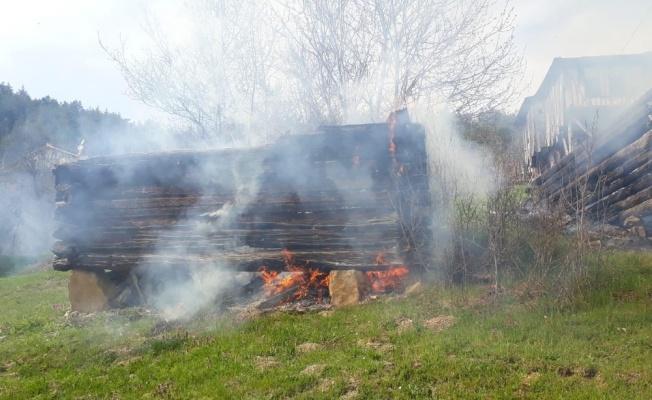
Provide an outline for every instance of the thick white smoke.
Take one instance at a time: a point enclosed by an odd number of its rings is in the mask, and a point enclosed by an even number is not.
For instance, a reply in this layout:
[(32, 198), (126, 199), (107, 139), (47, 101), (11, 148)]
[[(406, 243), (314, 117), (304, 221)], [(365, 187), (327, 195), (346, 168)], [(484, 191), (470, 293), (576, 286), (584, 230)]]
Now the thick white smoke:
[(443, 279), (443, 271), (452, 261), (452, 251), (456, 220), (456, 202), (461, 198), (471, 198), (482, 199), (492, 195), (500, 188), (501, 183), (500, 178), (492, 168), (490, 152), (480, 146), (463, 138), (458, 131), (453, 114), (443, 105), (435, 110), (417, 106), (411, 112), (412, 119), (424, 125), (427, 131), (426, 144), (428, 159), (430, 188), (432, 207), (432, 230), (433, 239), (432, 266), (431, 271), (435, 279)]

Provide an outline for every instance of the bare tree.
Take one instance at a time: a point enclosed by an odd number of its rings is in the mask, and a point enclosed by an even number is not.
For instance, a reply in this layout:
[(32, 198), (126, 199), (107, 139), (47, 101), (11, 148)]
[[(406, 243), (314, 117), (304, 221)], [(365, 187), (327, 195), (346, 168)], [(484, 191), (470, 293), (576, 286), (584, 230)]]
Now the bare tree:
[(255, 133), (267, 137), (292, 120), (308, 125), (383, 120), (391, 110), (421, 102), (430, 105), (447, 101), (460, 113), (504, 106), (518, 93), (514, 81), (520, 74), (524, 62), (513, 41), (514, 19), (508, 4), (501, 8), (496, 0), (281, 0), (265, 3), (248, 0), (188, 0), (186, 10), (192, 28), (189, 37), (179, 43), (172, 40), (151, 17), (144, 26), (152, 44), (142, 55), (130, 53), (124, 41), (117, 49), (104, 48), (121, 68), (132, 97), (191, 123), (205, 140), (213, 137), (224, 143), (238, 143)]
[(292, 82), (290, 90), (295, 101), (301, 105), (304, 119), (314, 124), (323, 122), (334, 123), (346, 120), (351, 107), (363, 100), (361, 96), (375, 62), (374, 45), (370, 40), (369, 34), (357, 28), (374, 23), (361, 1), (337, 0), (319, 0), (297, 1), (291, 0), (283, 3), (277, 14), (284, 23), (283, 36), (288, 39), (286, 50), (289, 63), (284, 70)]
[(156, 19), (148, 14), (143, 28), (150, 39), (151, 46), (140, 55), (131, 54), (123, 39), (119, 48), (110, 48), (101, 41), (101, 45), (119, 66), (128, 86), (128, 94), (134, 98), (188, 122), (198, 131), (200, 139), (211, 144), (236, 144), (247, 138), (248, 131), (256, 130), (263, 135), (267, 133), (265, 121), (271, 112), (269, 98), (275, 93), (269, 79), (272, 74), (271, 58), (274, 47), (275, 39), (265, 16), (267, 10), (258, 2), (251, 0), (225, 0), (219, 1), (193, 0), (186, 3), (185, 10), (191, 32), (185, 40), (176, 41), (167, 34)]
[(347, 121), (352, 115), (362, 114), (371, 119), (379, 119), (395, 108), (417, 102), (432, 103), (446, 101), (453, 105), (456, 111), (466, 113), (505, 105), (520, 93), (515, 81), (524, 67), (523, 59), (513, 41), (514, 17), (507, 3), (500, 11), (496, 0), (338, 0), (288, 0), (282, 4), (286, 21), (286, 35), (289, 39), (288, 58), (293, 62), (287, 73), (295, 80), (304, 101), (310, 101), (310, 116), (333, 122)]

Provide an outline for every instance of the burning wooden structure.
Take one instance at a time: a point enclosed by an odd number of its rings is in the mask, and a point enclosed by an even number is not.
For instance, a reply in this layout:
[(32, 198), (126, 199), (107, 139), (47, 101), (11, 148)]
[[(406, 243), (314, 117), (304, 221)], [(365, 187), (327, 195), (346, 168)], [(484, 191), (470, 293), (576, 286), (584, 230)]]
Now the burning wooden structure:
[(601, 130), (582, 141), (576, 143), (574, 151), (541, 169), (534, 180), (539, 192), (550, 204), (560, 205), (571, 214), (581, 214), (595, 220), (605, 221), (632, 229), (632, 224), (639, 226), (634, 230), (638, 236), (646, 236), (652, 230), (652, 89), (632, 105), (607, 129)]
[(407, 113), (399, 114), (388, 123), (323, 127), (315, 134), (285, 136), (270, 146), (206, 151), (178, 151), (152, 154), (96, 157), (56, 167), (56, 222), (53, 268), (57, 270), (114, 271), (128, 272), (138, 268), (184, 268), (198, 265), (244, 271), (285, 269), (290, 253), (293, 264), (305, 266), (327, 273), (332, 270), (382, 270), (404, 266), (415, 271), (424, 268), (422, 253), (428, 236), (430, 210), (424, 128), (410, 122)]
[(534, 180), (542, 195), (552, 204), (561, 204), (570, 212), (580, 212), (593, 218), (622, 225), (628, 218), (633, 217), (649, 228), (652, 223), (652, 90), (650, 90), (627, 110), (611, 127), (596, 135), (593, 141), (585, 143), (583, 150), (577, 150), (560, 159), (558, 163), (547, 169)]
[(526, 98), (516, 119), (515, 125), (523, 134), (525, 159), (531, 169), (533, 181), (541, 196), (553, 205), (561, 205), (567, 212), (619, 224), (631, 217), (652, 229), (651, 151), (652, 123), (652, 51), (644, 54), (555, 59), (540, 88), (534, 96)]
[(652, 52), (640, 54), (586, 57), (572, 58), (555, 58), (541, 85), (534, 96), (525, 99), (516, 118), (515, 125), (522, 134), (525, 160), (536, 176), (559, 163), (562, 158), (577, 150), (581, 151), (586, 148), (587, 141), (595, 142), (594, 134), (596, 129), (593, 125), (596, 121), (600, 132), (614, 124), (619, 116), (648, 90), (652, 87)]

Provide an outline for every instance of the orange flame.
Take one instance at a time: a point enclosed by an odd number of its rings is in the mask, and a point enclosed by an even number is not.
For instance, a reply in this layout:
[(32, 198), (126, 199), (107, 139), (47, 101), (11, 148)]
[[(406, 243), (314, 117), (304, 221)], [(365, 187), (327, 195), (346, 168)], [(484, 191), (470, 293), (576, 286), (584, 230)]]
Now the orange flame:
[(356, 146), (355, 152), (353, 156), (353, 165), (355, 166), (359, 166), (361, 162), (361, 158), (359, 154), (359, 146)]
[(397, 164), (396, 157), (396, 145), (394, 141), (397, 122), (396, 115), (396, 111), (393, 111), (388, 118), (387, 122), (389, 123), (389, 149), (392, 159), (392, 163), (395, 169)]
[(389, 150), (391, 154), (393, 159), (394, 159), (396, 147), (394, 140), (396, 124), (396, 117), (394, 112), (390, 115), (389, 122), (390, 123), (389, 130), (389, 142), (390, 140)]
[(392, 267), (391, 269), (384, 271), (369, 271), (365, 274), (371, 282), (372, 292), (385, 293), (390, 289), (395, 290), (401, 287), (403, 279), (410, 271), (404, 267)]
[(285, 260), (285, 269), (291, 273), (281, 279), (279, 271), (268, 271), (267, 267), (263, 266), (259, 269), (261, 278), (263, 279), (267, 297), (273, 296), (282, 293), (287, 290), (297, 287), (296, 292), (281, 303), (291, 300), (299, 300), (308, 296), (312, 289), (316, 294), (318, 303), (322, 300), (324, 293), (328, 290), (328, 286), (330, 277), (328, 273), (308, 267), (308, 262), (303, 265), (297, 265), (291, 252), (284, 250)]
[[(404, 267), (391, 267), (390, 269), (383, 271), (369, 271), (365, 273), (371, 283), (372, 291), (378, 293), (385, 293), (390, 289), (395, 290), (401, 286), (403, 279), (410, 271)], [(385, 253), (381, 252), (376, 256), (375, 265), (386, 265), (388, 264), (385, 259)]]

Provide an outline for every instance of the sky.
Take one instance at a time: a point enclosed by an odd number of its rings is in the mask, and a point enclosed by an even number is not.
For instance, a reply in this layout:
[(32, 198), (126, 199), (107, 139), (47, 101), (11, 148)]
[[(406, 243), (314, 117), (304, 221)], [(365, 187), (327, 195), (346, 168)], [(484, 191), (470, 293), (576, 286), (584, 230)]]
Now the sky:
[[(16, 89), (24, 87), (33, 98), (48, 96), (61, 101), (80, 100), (85, 107), (111, 111), (135, 121), (161, 118), (162, 114), (130, 98), (125, 94), (127, 89), (119, 70), (99, 45), (98, 36), (107, 44), (114, 47), (124, 38), (132, 49), (145, 45), (142, 23), (146, 9), (168, 18), (174, 18), (174, 1), (170, 0), (2, 0), (3, 20), (0, 24), (0, 82), (10, 83)], [(643, 52), (652, 51), (652, 0), (512, 0), (510, 3), (516, 18), (515, 40), (527, 62), (526, 81), (531, 82), (524, 96), (533, 94), (540, 84), (554, 58)]]
[(527, 77), (532, 81), (526, 95), (535, 94), (554, 58), (559, 57), (576, 57), (602, 55), (643, 53), (652, 50), (652, 0), (512, 0), (512, 4), (518, 26), (515, 32), (515, 40), (519, 48), (523, 49), (528, 66)]
[(3, 7), (3, 20), (0, 24), (0, 82), (10, 83), (16, 90), (23, 86), (33, 98), (49, 96), (60, 101), (80, 100), (85, 107), (118, 112), (124, 117), (137, 121), (158, 117), (156, 111), (125, 96), (127, 88), (118, 69), (99, 45), (98, 36), (111, 45), (118, 46), (121, 37), (126, 38), (129, 45), (142, 45), (143, 35), (141, 27), (146, 7), (154, 6), (155, 1), (123, 0), (24, 0), (20, 1), (2, 0), (8, 2)]

